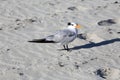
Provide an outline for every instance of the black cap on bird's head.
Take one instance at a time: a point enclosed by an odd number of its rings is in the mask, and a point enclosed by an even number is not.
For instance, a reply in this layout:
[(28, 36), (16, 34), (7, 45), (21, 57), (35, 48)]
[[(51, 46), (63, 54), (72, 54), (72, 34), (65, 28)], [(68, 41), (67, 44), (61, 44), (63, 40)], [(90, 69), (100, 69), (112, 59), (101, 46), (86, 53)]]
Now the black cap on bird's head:
[(68, 22), (68, 26), (74, 26), (78, 24), (73, 22)]
[(74, 26), (76, 28), (80, 28), (80, 25), (76, 23), (70, 22), (68, 22), (68, 26)]

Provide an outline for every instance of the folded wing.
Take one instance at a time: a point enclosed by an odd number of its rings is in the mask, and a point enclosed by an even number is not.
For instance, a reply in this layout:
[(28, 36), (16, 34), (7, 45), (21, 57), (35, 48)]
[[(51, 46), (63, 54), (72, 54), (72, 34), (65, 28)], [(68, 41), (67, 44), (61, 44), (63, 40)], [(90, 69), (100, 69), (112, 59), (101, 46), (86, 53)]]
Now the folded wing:
[(75, 34), (75, 33), (71, 31), (66, 29), (67, 30), (63, 30), (59, 31), (52, 35), (47, 36), (46, 38), (38, 39), (33, 39), (32, 41), (28, 41), (28, 42), (41, 43), (59, 43), (63, 45), (68, 44), (70, 42), (71, 42), (76, 38), (77, 34)]

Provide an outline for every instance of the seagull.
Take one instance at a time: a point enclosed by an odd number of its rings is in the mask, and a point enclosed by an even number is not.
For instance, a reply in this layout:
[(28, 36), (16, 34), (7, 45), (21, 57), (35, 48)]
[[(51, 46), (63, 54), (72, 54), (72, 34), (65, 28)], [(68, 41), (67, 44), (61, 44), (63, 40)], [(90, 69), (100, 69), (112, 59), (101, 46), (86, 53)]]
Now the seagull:
[(69, 46), (68, 48), (68, 44), (76, 39), (78, 32), (78, 30), (81, 26), (79, 24), (71, 22), (68, 22), (68, 27), (66, 29), (60, 30), (56, 32), (51, 35), (48, 36), (44, 38), (38, 39), (34, 39), (30, 41), (27, 42), (40, 43), (58, 43), (64, 47), (64, 50), (70, 51)]

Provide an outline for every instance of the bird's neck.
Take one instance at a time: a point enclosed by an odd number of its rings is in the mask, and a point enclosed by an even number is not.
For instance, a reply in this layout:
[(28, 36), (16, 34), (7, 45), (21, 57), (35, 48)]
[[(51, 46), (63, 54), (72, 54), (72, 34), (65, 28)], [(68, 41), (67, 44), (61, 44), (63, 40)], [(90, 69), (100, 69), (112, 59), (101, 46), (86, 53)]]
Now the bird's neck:
[(78, 33), (78, 30), (76, 28), (72, 27), (68, 27), (69, 30), (75, 33)]

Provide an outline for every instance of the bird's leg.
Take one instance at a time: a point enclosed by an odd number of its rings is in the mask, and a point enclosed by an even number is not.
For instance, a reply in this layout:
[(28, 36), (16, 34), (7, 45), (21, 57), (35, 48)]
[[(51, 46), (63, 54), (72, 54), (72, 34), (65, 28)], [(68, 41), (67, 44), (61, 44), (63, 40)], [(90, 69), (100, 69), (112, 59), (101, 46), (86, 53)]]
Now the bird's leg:
[(66, 50), (69, 51), (70, 51), (69, 46), (68, 48), (68, 43), (66, 46)]
[(63, 46), (66, 51), (66, 46), (64, 44)]
[(66, 48), (66, 50), (71, 52), (73, 50), (69, 49), (68, 44), (67, 43)]
[(68, 50), (68, 45), (63, 45), (64, 49), (67, 50)]
[(71, 51), (71, 49), (69, 49), (68, 45), (63, 45), (64, 49), (68, 51)]
[(67, 44), (66, 47), (67, 52), (69, 49)]

